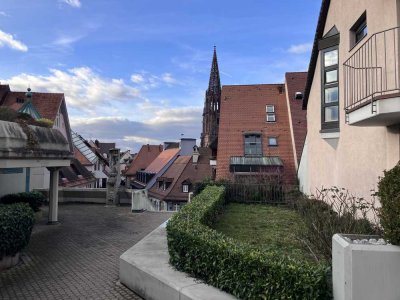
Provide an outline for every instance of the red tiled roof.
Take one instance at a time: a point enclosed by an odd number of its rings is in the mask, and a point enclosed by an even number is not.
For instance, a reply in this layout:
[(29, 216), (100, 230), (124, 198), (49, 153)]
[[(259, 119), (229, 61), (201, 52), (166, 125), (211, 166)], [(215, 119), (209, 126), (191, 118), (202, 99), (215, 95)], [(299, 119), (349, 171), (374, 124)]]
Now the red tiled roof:
[(63, 167), (60, 169), (59, 186), (67, 187), (71, 187), (86, 186), (96, 181), (96, 179), (91, 172), (86, 169), (76, 158), (72, 158), (70, 166), (66, 167)]
[[(56, 117), (63, 99), (64, 99), (64, 93), (44, 93), (32, 92), (32, 102), (35, 107), (40, 114), (42, 118), (46, 118), (54, 121)], [(2, 106), (10, 107), (12, 109), (16, 110), (20, 109), (23, 103), (17, 103), (17, 98), (26, 99), (25, 92), (15, 92), (9, 91), (6, 95), (2, 104)]]
[(172, 148), (174, 149), (170, 149), (162, 151), (145, 170), (146, 173), (151, 173), (156, 174), (161, 171), (164, 166), (174, 157), (179, 153), (180, 149), (178, 148)]
[(143, 145), (138, 153), (137, 153), (132, 162), (128, 168), (125, 173), (125, 175), (130, 176), (135, 176), (137, 171), (144, 169), (146, 169), (155, 158), (160, 154), (162, 150), (162, 146), (160, 145)]
[(288, 96), (288, 101), (290, 106), (290, 110), (293, 128), (293, 133), (296, 152), (298, 162), (300, 162), (302, 152), (306, 136), (307, 130), (307, 121), (306, 117), (307, 111), (302, 109), (302, 99), (295, 99), (295, 92), (301, 92), (304, 96), (304, 91), (306, 83), (307, 77), (308, 72), (289, 72), (285, 74), (286, 85)]
[(81, 164), (85, 166), (89, 166), (94, 165), (77, 149), (74, 145), (74, 156)]
[(173, 178), (173, 181), (168, 189), (164, 191), (160, 188), (159, 189), (157, 181), (149, 191), (150, 195), (161, 200), (180, 201), (187, 201), (189, 194), (182, 191), (182, 183), (187, 180), (194, 184), (201, 181), (207, 177), (211, 177), (212, 170), (209, 161), (211, 154), (211, 149), (203, 147), (199, 148), (200, 156), (197, 164), (192, 164), (192, 156), (179, 156), (162, 176), (166, 178)]

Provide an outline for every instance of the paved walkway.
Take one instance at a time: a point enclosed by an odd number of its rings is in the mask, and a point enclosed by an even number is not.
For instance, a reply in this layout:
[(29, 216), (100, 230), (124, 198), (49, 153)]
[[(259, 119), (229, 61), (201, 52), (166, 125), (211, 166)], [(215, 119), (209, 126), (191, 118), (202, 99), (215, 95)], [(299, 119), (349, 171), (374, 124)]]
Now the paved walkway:
[(129, 207), (106, 207), (102, 205), (78, 204), (59, 205), (59, 225), (46, 225), (47, 211), (46, 207), (41, 221), (35, 225), (29, 245), (22, 255), (22, 261), (18, 266), (0, 273), (0, 299), (142, 299), (118, 282), (118, 259), (121, 254), (170, 217), (170, 213), (154, 213), (148, 212), (132, 214)]

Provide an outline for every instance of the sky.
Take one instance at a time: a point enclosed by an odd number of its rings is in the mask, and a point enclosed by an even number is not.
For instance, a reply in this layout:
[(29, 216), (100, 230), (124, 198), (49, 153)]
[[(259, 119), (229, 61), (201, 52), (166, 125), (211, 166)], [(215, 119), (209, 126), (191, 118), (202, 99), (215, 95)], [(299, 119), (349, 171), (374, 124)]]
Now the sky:
[(222, 85), (242, 84), (283, 83), (285, 72), (307, 71), (321, 1), (314, 0), (256, 1), (218, 0), (50, 0), (1, 0), (0, 13), (0, 83), (10, 85), (12, 91), (24, 91), (29, 87), (35, 92), (64, 92), (72, 129), (87, 139), (96, 139), (106, 142), (116, 142), (117, 147), (137, 152), (142, 144), (159, 144), (165, 141), (175, 141), (183, 137), (200, 139), (204, 93), (207, 88), (214, 45), (216, 46)]

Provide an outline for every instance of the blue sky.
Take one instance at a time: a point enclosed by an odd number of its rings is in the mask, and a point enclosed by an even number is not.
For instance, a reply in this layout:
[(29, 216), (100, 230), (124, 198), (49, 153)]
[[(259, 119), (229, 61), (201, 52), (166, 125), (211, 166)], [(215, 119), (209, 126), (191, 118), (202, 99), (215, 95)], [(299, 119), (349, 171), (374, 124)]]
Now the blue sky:
[(0, 82), (10, 84), (13, 90), (24, 90), (29, 86), (35, 91), (64, 92), (66, 99), (72, 128), (88, 139), (95, 138), (105, 141), (116, 141), (120, 148), (131, 148), (136, 152), (142, 143), (159, 143), (177, 139), (181, 136), (199, 138), (201, 129), (201, 116), (211, 63), (213, 48), (216, 44), (222, 84), (246, 84), (283, 82), (285, 72), (307, 70), (321, 1), (313, 0), (259, 1), (159, 0), (155, 1), (147, 0), (2, 0), (0, 11)]

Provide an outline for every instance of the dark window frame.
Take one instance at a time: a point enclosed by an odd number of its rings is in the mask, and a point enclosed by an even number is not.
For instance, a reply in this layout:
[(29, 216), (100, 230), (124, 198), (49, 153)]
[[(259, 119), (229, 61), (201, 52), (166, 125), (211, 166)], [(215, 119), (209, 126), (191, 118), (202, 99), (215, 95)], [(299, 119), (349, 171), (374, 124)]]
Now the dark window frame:
[[(243, 134), (244, 144), (244, 156), (251, 157), (259, 157), (263, 155), (262, 138), (262, 134), (260, 133), (245, 133)], [(245, 146), (248, 145), (255, 145), (255, 149), (257, 153), (249, 153), (248, 148)], [(256, 138), (255, 142), (246, 142), (246, 137), (250, 137), (251, 136), (255, 136)], [(258, 149), (257, 145), (259, 145), (259, 151), (257, 151)], [(259, 138), (259, 142), (257, 139), (257, 136)]]
[[(354, 24), (350, 29), (350, 51), (365, 38), (368, 34), (367, 18), (366, 11), (363, 12), (363, 13)], [(366, 33), (365, 31), (366, 28)]]
[[(330, 130), (335, 129), (339, 130), (340, 118), (340, 103), (339, 76), (339, 49), (338, 45), (337, 45), (323, 49), (320, 53), (321, 55), (321, 130)], [(338, 121), (331, 121), (325, 122), (325, 109), (329, 107), (333, 107), (337, 106), (338, 110)], [(337, 60), (338, 58), (337, 64), (325, 67), (325, 53), (337, 50)], [(325, 103), (325, 90), (330, 88), (337, 88), (337, 101), (335, 102)], [(337, 70), (337, 81), (326, 83), (326, 72), (332, 71)]]

